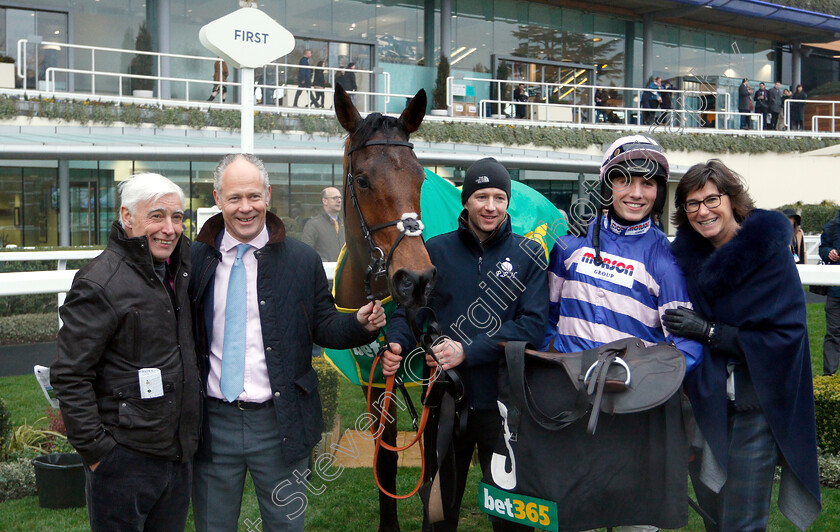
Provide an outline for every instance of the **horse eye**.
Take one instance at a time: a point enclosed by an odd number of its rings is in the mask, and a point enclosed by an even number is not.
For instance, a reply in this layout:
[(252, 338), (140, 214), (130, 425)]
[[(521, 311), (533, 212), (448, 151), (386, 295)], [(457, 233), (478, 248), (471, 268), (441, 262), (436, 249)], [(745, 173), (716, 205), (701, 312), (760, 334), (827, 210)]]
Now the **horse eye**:
[(357, 183), (360, 188), (367, 189), (370, 187), (368, 180), (362, 177), (357, 177), (356, 180)]

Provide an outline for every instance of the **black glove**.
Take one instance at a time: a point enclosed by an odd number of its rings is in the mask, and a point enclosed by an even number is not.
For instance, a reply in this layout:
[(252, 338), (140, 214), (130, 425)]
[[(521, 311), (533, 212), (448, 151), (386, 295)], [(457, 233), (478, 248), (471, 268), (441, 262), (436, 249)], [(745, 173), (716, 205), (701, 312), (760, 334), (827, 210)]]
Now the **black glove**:
[(667, 309), (662, 319), (663, 323), (669, 332), (674, 335), (703, 342), (708, 341), (708, 335), (711, 328), (710, 322), (704, 319), (701, 315), (694, 311), (685, 307), (678, 307), (678, 309)]

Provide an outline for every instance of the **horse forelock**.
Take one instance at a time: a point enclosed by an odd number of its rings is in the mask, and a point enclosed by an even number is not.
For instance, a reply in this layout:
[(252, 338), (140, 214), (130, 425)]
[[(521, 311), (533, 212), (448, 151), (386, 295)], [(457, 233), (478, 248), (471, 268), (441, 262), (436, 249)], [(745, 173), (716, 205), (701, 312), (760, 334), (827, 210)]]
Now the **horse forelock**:
[(393, 117), (383, 115), (377, 112), (369, 114), (349, 137), (350, 151), (355, 150), (370, 140), (375, 134), (379, 133), (383, 134), (386, 138), (393, 138), (395, 133), (400, 132), (407, 138), (407, 134), (404, 133), (399, 126), (398, 119)]

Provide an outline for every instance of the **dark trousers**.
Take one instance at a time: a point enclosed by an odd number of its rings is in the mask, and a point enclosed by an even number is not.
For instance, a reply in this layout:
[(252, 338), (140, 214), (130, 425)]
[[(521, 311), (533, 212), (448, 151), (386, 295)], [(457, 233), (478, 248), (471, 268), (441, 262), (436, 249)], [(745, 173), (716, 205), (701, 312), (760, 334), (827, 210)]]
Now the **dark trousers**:
[(772, 130), (776, 130), (777, 128), (778, 122), (779, 112), (771, 112), (770, 115), (771, 115), (770, 122), (770, 129)]
[[(486, 473), (490, 465), (494, 447), (502, 427), (502, 420), (498, 410), (469, 410), (466, 431), (454, 437), (454, 465), (450, 461), (455, 470), (455, 490), (453, 494), (453, 515), (444, 522), (437, 523), (430, 529), (434, 532), (445, 532), (457, 530), (460, 507), (474, 450), (477, 448), (482, 473)], [(493, 519), (493, 532), (520, 531), (532, 530), (532, 528), (502, 520)], [(452, 476), (451, 472), (441, 472), (442, 476)], [(443, 467), (448, 466), (445, 462)]]
[(826, 296), (825, 311), (826, 332), (824, 340), (823, 355), (824, 375), (832, 375), (837, 372), (840, 361), (840, 297)]
[(103, 458), (93, 473), (85, 466), (87, 504), (92, 532), (128, 531), (169, 532), (184, 532), (189, 505), (191, 488), (191, 464), (158, 459), (139, 454), (117, 445)]
[(719, 494), (715, 493), (699, 481), (699, 459), (691, 463), (690, 471), (693, 485), (699, 504), (718, 523), (705, 522), (706, 532), (753, 531), (763, 531), (767, 529), (775, 469), (781, 455), (765, 417), (761, 409), (739, 412), (730, 409), (727, 479)]
[[(303, 91), (302, 88), (311, 88), (311, 81), (306, 81), (308, 82), (303, 82), (299, 84), (300, 89), (296, 91), (293, 104), (294, 107), (297, 107), (299, 97)], [(315, 98), (310, 94), (310, 100), (312, 100)]]
[[(751, 116), (743, 114), (740, 117), (740, 129), (751, 129), (750, 124), (751, 120)], [(739, 113), (746, 113), (751, 112), (748, 110), (743, 110), (739, 109)]]

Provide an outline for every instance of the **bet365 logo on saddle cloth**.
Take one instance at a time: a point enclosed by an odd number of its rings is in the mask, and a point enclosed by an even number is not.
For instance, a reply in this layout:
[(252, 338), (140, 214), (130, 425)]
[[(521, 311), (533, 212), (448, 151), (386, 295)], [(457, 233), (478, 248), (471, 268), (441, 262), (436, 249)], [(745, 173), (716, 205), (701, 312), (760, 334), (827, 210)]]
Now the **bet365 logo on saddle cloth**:
[(531, 527), (535, 527), (543, 530), (558, 531), (557, 506), (555, 502), (504, 491), (484, 483), (480, 481), (478, 490), (479, 506), (484, 513)]

